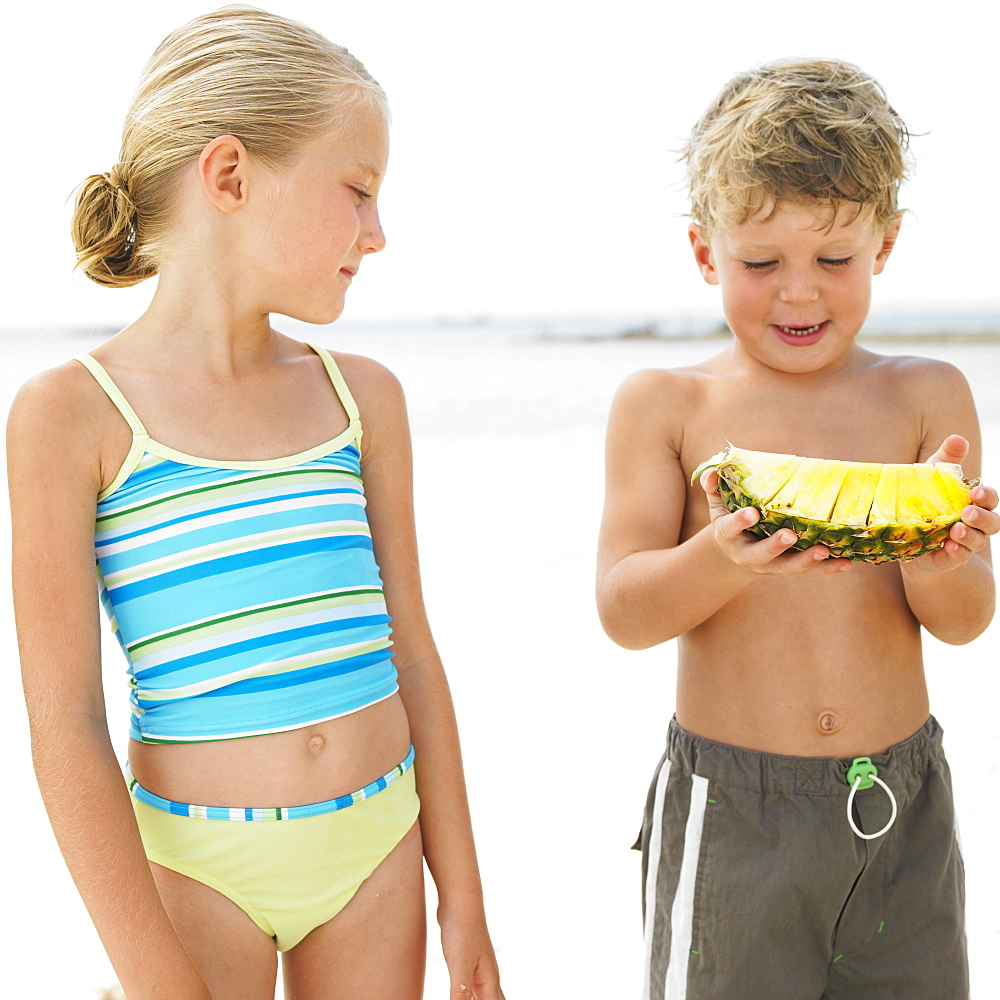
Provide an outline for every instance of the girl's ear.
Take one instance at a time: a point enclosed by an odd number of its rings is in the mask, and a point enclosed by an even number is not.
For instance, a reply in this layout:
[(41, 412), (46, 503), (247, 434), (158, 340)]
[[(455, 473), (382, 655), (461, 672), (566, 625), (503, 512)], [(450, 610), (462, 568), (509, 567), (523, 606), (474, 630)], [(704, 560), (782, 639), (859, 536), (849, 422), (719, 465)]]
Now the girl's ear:
[(214, 139), (205, 146), (199, 158), (198, 168), (202, 187), (210, 203), (223, 212), (228, 214), (237, 211), (246, 204), (248, 189), (248, 177), (251, 165), (249, 154), (241, 141), (233, 135), (223, 135)]
[(710, 244), (704, 237), (701, 227), (695, 223), (691, 223), (688, 228), (688, 233), (697, 265), (705, 281), (709, 284), (718, 285), (719, 279)]

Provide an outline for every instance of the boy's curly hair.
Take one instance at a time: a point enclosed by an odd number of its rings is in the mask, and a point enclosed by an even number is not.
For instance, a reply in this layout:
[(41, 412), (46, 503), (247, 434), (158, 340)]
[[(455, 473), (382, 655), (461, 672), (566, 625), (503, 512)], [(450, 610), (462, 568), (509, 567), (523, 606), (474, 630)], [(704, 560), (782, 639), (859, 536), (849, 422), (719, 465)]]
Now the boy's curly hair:
[(708, 237), (719, 222), (743, 223), (771, 203), (775, 206), (784, 201), (826, 204), (831, 210), (830, 225), (844, 201), (871, 208), (874, 224), (884, 229), (898, 216), (897, 191), (906, 173), (909, 132), (876, 80), (847, 61), (817, 60), (780, 60), (735, 76), (725, 87), (695, 126), (680, 158), (687, 163), (692, 217)]

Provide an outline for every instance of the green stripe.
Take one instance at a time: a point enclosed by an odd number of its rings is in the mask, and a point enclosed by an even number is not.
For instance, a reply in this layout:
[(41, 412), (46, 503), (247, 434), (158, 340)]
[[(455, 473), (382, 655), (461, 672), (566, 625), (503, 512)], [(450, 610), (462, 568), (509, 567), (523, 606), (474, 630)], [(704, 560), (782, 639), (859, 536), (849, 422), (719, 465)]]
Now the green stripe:
[[(269, 473), (262, 475), (221, 482), (155, 499), (132, 507), (122, 508), (97, 517), (98, 525), (103, 521), (130, 514), (185, 497), (193, 496), (236, 486), (290, 476), (313, 475), (327, 471), (320, 469), (294, 469), (286, 471)], [(344, 469), (331, 469), (328, 474), (348, 477), (360, 483), (362, 481), (359, 475)]]
[(365, 594), (382, 594), (381, 588), (362, 588), (356, 590), (333, 592), (283, 602), (234, 613), (189, 626), (182, 627), (138, 641), (128, 646), (129, 651), (133, 652), (150, 644), (168, 640), (183, 635), (189, 634), (224, 623), (252, 616), (340, 597), (358, 596)]
[(333, 663), (389, 648), (391, 643), (388, 637), (380, 637), (360, 643), (350, 648), (337, 647), (272, 661), (268, 661), (221, 676), (210, 677), (194, 682), (173, 687), (135, 689), (138, 700), (171, 701), (199, 696), (210, 691), (217, 691), (244, 680), (283, 675), (323, 664)]
[(178, 551), (146, 562), (134, 564), (104, 576), (106, 586), (113, 590), (135, 582), (159, 578), (171, 572), (237, 555), (277, 548), (310, 539), (344, 536), (370, 537), (366, 519), (346, 522), (328, 522), (321, 524), (307, 524), (269, 530), (214, 542), (192, 549)]

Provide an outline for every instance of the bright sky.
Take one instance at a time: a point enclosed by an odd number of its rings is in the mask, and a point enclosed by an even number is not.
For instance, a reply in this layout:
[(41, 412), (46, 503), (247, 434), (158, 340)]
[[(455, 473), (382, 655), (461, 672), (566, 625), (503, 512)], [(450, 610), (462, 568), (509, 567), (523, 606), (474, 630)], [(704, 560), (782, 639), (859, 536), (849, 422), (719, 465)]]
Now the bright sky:
[[(493, 5), (467, 0), (354, 0), (262, 0), (261, 5), (307, 22), (355, 53), (387, 90), (393, 110), (392, 155), (380, 205), (389, 245), (352, 286), (346, 316), (361, 318), (646, 314), (712, 310), (717, 292), (701, 284), (686, 246), (682, 173), (673, 152), (716, 92), (735, 71), (782, 56), (832, 56), (854, 61), (879, 78), (914, 132), (915, 172), (902, 200), (910, 210), (897, 251), (874, 289), (877, 305), (929, 311), (940, 304), (997, 309), (998, 208), (993, 186), (1000, 149), (995, 109), (997, 51), (985, 1), (939, 7), (929, 19), (908, 2), (679, 3), (672, 0), (510, 0)], [(2, 326), (119, 324), (142, 310), (153, 283), (130, 290), (104, 290), (71, 273), (68, 193), (89, 173), (107, 170), (117, 159), (121, 123), (142, 66), (163, 34), (181, 22), (216, 6), (211, 0), (19, 3), (5, 18), (6, 50), (0, 71), (7, 107), (7, 154), (2, 163), (6, 231), (0, 267), (5, 293)]]

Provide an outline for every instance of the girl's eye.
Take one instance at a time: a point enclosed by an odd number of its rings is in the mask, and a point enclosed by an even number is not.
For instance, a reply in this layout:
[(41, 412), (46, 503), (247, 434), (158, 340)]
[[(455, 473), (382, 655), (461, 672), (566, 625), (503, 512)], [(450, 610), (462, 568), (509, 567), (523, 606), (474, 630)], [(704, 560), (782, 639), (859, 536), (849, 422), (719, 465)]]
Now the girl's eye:
[(853, 257), (849, 256), (844, 258), (821, 258), (819, 259), (822, 264), (833, 267), (839, 267), (848, 265), (852, 261)]
[(764, 270), (774, 266), (778, 261), (742, 261), (741, 263), (746, 270), (755, 271)]
[(356, 187), (352, 187), (352, 189), (362, 202), (372, 198), (373, 196), (368, 192), (362, 189)]

